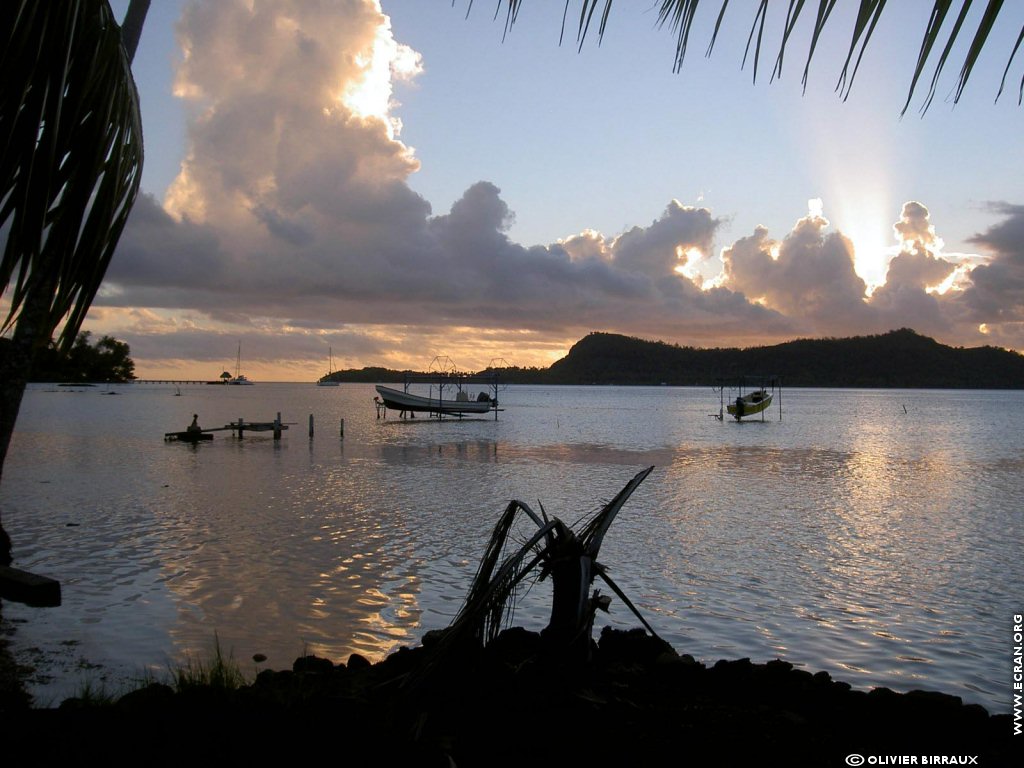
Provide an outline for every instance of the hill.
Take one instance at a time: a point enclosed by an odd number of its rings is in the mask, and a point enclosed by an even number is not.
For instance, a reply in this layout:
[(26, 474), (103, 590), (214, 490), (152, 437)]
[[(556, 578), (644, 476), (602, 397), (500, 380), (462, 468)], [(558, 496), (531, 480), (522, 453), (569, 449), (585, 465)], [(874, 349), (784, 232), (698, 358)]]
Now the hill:
[[(565, 357), (546, 368), (500, 368), (500, 378), (504, 383), (588, 385), (708, 385), (741, 377), (779, 376), (786, 386), (909, 388), (961, 388), (1024, 389), (1024, 355), (995, 347), (961, 348), (948, 347), (907, 328), (883, 334), (836, 339), (801, 339), (769, 347), (700, 349), (594, 331), (576, 343)], [(331, 378), (351, 382), (401, 382), (405, 373), (379, 367), (335, 372)]]
[(698, 349), (604, 333), (591, 333), (571, 348), (568, 354), (545, 371), (547, 383), (574, 384), (645, 384), (702, 385), (743, 376), (780, 376), (789, 386), (917, 388), (1024, 388), (1024, 355), (990, 346), (968, 349), (948, 347), (907, 328), (884, 334), (840, 339), (803, 339), (770, 346), (741, 349)]

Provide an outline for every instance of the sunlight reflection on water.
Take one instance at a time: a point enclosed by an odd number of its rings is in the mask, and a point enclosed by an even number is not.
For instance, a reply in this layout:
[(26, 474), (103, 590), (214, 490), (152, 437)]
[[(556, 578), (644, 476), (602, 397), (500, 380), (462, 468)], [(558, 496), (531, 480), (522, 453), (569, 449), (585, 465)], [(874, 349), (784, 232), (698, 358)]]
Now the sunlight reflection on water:
[[(459, 607), (495, 520), (512, 497), (573, 522), (609, 499), (644, 465), (657, 467), (624, 508), (604, 544), (601, 561), (663, 636), (679, 650), (707, 661), (745, 656), (761, 661), (780, 656), (812, 670), (825, 669), (858, 686), (942, 689), (1000, 712), (1008, 709), (1003, 656), (1013, 604), (1011, 574), (1021, 547), (1024, 435), (1018, 392), (786, 391), (784, 419), (738, 424), (713, 420), (717, 396), (705, 389), (511, 387), (502, 393), (502, 418), (450, 421), (375, 419), (370, 386), (261, 385), (243, 388), (153, 386), (120, 387), (120, 397), (35, 386), (27, 393), (0, 490), (5, 524), (14, 538), (17, 566), (61, 579), (65, 605), (44, 611), (5, 603), (4, 618), (16, 622), (15, 649), (34, 649), (39, 702), (58, 702), (85, 679), (111, 685), (210, 653), (214, 635), (252, 673), (251, 655), (267, 654), (266, 667), (283, 668), (303, 652), (342, 660), (355, 651), (375, 659), (450, 621)], [(278, 410), (292, 427), (277, 444), (265, 432), (237, 440), (224, 431), (203, 445), (164, 444), (162, 432), (182, 428), (196, 412), (203, 426), (272, 418)], [(523, 598), (515, 622), (539, 630), (549, 608), (546, 582)], [(636, 620), (615, 600), (612, 614), (597, 621), (634, 627)], [(316, 436), (307, 437), (308, 414), (315, 414)]]

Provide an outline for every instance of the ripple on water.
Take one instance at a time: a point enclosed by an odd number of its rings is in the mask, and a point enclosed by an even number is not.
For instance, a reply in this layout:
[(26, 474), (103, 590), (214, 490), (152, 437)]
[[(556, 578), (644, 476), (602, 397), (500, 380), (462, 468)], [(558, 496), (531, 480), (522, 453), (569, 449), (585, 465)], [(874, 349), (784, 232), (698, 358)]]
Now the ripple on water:
[[(786, 392), (786, 420), (759, 424), (721, 423), (707, 416), (719, 403), (708, 391), (667, 388), (508, 388), (502, 420), (376, 422), (371, 387), (342, 386), (330, 394), (301, 385), (265, 385), (240, 393), (197, 387), (174, 392), (139, 386), (117, 399), (27, 392), (0, 493), (20, 565), (61, 579), (65, 604), (54, 612), (34, 613), (19, 628), (16, 646), (89, 661), (112, 681), (209, 653), (215, 639), (238, 660), (265, 653), (268, 667), (285, 668), (306, 651), (341, 660), (354, 651), (375, 659), (448, 622), (457, 612), (497, 516), (514, 497), (571, 523), (594, 511), (643, 466), (657, 467), (617, 517), (601, 554), (613, 577), (669, 642), (706, 662), (725, 657), (784, 658), (804, 668), (829, 670), (862, 687), (937, 688), (1002, 711), (1006, 622), (1016, 599), (1005, 577), (1017, 566), (1024, 524), (1011, 502), (1024, 496), (1024, 418), (1010, 393)], [(315, 411), (318, 426), (346, 419), (346, 438), (321, 428), (313, 440), (293, 429), (279, 445), (257, 436), (239, 442), (223, 436), (196, 448), (162, 443), (158, 436), (196, 411), (210, 425), (286, 408), (285, 420), (301, 423)], [(546, 623), (550, 587), (545, 581), (524, 594), (515, 621), (537, 630)], [(597, 625), (635, 626), (631, 613), (616, 600)], [(59, 701), (54, 682), (36, 687)]]

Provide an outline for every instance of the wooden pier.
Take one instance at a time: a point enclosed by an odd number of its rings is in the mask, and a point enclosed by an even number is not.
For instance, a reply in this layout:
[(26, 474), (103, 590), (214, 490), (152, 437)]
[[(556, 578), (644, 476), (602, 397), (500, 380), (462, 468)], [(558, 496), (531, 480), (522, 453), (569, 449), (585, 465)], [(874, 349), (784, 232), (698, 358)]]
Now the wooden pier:
[(279, 440), (283, 431), (288, 429), (291, 423), (285, 423), (281, 421), (281, 415), (279, 411), (274, 421), (266, 422), (247, 421), (241, 417), (234, 421), (222, 427), (193, 429), (165, 433), (164, 438), (165, 442), (188, 442), (193, 443), (212, 440), (214, 432), (231, 431), (233, 436), (237, 433), (238, 439), (244, 439), (245, 432), (258, 432), (273, 431), (273, 440)]

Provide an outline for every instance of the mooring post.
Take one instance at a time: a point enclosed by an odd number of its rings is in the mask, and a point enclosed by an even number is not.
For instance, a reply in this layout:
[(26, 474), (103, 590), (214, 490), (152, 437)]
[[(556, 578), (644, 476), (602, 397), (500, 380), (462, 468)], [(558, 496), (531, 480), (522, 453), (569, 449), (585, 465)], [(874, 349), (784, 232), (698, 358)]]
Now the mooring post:
[(308, 433), (311, 440), (314, 436), (314, 415), (310, 413), (309, 418), (309, 424)]
[(239, 416), (238, 421), (238, 435), (239, 439), (243, 439), (243, 418)]
[(344, 437), (344, 418), (340, 418), (340, 432), (339, 436), (342, 440)]
[(273, 425), (273, 440), (281, 440), (281, 415), (278, 411)]

